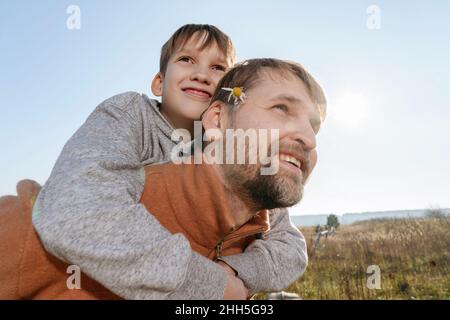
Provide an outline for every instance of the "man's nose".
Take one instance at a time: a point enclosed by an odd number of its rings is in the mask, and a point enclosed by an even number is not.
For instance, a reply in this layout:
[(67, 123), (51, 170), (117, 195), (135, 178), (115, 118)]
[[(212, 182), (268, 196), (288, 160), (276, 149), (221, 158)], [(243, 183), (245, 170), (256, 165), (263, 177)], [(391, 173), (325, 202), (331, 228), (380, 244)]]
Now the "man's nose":
[(296, 125), (292, 130), (291, 139), (292, 139), (301, 144), (304, 150), (304, 151), (308, 152), (313, 150), (316, 149), (317, 145), (316, 134), (313, 129), (309, 122), (304, 122)]
[(209, 74), (209, 70), (203, 67), (199, 66), (194, 71), (191, 76), (191, 80), (200, 82), (206, 85), (210, 85), (212, 82), (211, 76)]

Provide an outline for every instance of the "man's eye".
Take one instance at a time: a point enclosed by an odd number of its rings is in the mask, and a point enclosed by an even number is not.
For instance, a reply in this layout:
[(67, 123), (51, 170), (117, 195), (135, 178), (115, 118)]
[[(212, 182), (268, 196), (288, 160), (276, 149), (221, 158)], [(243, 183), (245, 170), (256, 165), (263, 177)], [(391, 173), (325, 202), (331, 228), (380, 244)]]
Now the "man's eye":
[(221, 65), (215, 65), (212, 67), (215, 71), (216, 70), (224, 72), (226, 71), (226, 67), (225, 67)]
[(321, 125), (321, 121), (317, 119), (314, 119), (310, 121), (310, 124), (316, 134), (319, 132)]
[(313, 129), (316, 134), (318, 134), (320, 130), (321, 126), (320, 124), (318, 125), (313, 125)]
[(283, 111), (283, 112), (287, 112), (288, 111), (288, 107), (287, 106), (283, 104), (278, 104), (280, 105), (276, 105), (272, 107), (272, 108)]

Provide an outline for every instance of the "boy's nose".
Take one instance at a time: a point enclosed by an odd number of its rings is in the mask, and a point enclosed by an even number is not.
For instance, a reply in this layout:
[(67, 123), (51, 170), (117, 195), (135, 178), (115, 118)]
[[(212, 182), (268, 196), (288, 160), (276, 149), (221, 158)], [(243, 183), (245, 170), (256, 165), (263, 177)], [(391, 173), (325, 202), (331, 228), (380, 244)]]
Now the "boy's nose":
[(196, 70), (196, 71), (192, 73), (191, 78), (192, 81), (196, 81), (209, 85), (212, 83), (212, 80), (208, 73), (202, 70)]

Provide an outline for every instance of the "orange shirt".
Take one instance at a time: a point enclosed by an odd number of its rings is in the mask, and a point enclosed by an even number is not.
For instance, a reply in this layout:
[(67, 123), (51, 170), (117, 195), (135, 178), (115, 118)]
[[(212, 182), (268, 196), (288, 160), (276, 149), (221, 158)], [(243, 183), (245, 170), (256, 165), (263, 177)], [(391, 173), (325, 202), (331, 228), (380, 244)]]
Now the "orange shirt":
[[(255, 214), (248, 222), (241, 226), (237, 225), (226, 197), (226, 191), (210, 165), (194, 165), (165, 163), (145, 167), (146, 181), (141, 201), (152, 214), (172, 233), (183, 233), (190, 242), (192, 249), (211, 259), (215, 259), (222, 255), (229, 255), (241, 252), (254, 240), (259, 233), (268, 231), (270, 227), (267, 209)], [(67, 282), (72, 274), (67, 272), (69, 264), (63, 262), (46, 252), (32, 224), (32, 206), (41, 187), (35, 182), (27, 179), (18, 183), (17, 188), (18, 196), (6, 196), (0, 198), (0, 298), (5, 299), (121, 299), (81, 272), (81, 289), (68, 289)]]

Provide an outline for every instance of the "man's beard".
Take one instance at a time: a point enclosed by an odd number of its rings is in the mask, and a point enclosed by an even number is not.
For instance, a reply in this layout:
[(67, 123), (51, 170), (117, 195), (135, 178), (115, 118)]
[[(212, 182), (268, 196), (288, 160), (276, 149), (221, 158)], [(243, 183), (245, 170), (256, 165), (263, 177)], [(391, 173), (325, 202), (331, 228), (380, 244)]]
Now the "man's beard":
[[(245, 164), (227, 164), (223, 165), (223, 172), (228, 183), (232, 191), (251, 201), (255, 206), (260, 206), (260, 209), (269, 209), (290, 207), (296, 204), (302, 199), (304, 186), (310, 173), (310, 165), (309, 158), (302, 148), (298, 143), (290, 144), (286, 143), (277, 145), (275, 153), (286, 151), (303, 156), (304, 162), (302, 165), (302, 175), (296, 175), (288, 170), (283, 169), (272, 175), (261, 175), (261, 163), (253, 164), (249, 164), (249, 153), (251, 152), (268, 157), (273, 154), (272, 151), (273, 141), (269, 141), (266, 150), (252, 149), (249, 148), (249, 141), (245, 140), (245, 150), (236, 150), (236, 152), (246, 152)], [(234, 125), (235, 120), (233, 112), (229, 119), (232, 128), (236, 129)], [(270, 161), (280, 161), (273, 159)]]
[(223, 166), (223, 172), (229, 185), (233, 191), (237, 191), (261, 209), (269, 209), (290, 207), (296, 204), (302, 199), (304, 180), (299, 176), (295, 176), (291, 173), (278, 172), (276, 175), (260, 175), (260, 165), (252, 164), (233, 164)]

